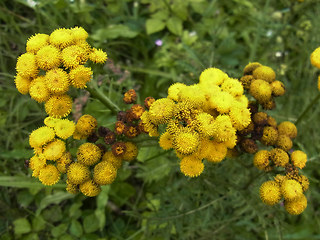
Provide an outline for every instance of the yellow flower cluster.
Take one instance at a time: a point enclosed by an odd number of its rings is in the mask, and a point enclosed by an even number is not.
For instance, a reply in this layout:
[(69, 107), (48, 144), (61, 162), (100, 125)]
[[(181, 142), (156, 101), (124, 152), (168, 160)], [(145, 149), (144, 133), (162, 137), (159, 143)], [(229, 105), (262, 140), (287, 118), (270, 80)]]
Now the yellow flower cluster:
[(308, 189), (309, 183), (306, 177), (302, 175), (300, 175), (295, 179), (286, 176), (278, 175), (273, 180), (267, 181), (262, 184), (260, 188), (260, 197), (263, 202), (268, 205), (274, 205), (280, 202), (281, 199), (284, 198), (284, 206), (286, 210), (289, 214), (295, 215), (299, 215), (304, 211), (307, 206), (307, 199), (303, 193)]
[(275, 103), (273, 97), (281, 96), (285, 93), (285, 89), (284, 84), (280, 81), (276, 80), (276, 75), (273, 69), (267, 66), (265, 66), (257, 62), (253, 62), (248, 64), (244, 69), (244, 76), (240, 80), (244, 88), (249, 91), (250, 95), (252, 95), (258, 102), (258, 103), (262, 105), (264, 109), (270, 110), (275, 107)]
[[(311, 64), (317, 68), (320, 69), (320, 47), (317, 48), (311, 53), (310, 58)], [(320, 92), (320, 74), (318, 77), (317, 84), (318, 89)]]
[(167, 98), (158, 99), (151, 104), (149, 110), (144, 112), (141, 117), (144, 129), (151, 136), (159, 136), (158, 126), (162, 124), (166, 124), (166, 129), (161, 135), (159, 139), (159, 144), (164, 150), (174, 149), (177, 156), (181, 159), (180, 164), (180, 169), (183, 174), (190, 177), (197, 177), (203, 172), (204, 168), (203, 160), (205, 159), (209, 162), (217, 163), (221, 161), (226, 157), (228, 149), (233, 149), (237, 143), (237, 132), (243, 130), (250, 124), (251, 120), (250, 112), (248, 108), (248, 100), (243, 93), (244, 91), (242, 84), (236, 79), (231, 78), (225, 73), (219, 69), (215, 68), (208, 68), (201, 73), (199, 83), (189, 86), (182, 83), (175, 83), (169, 87)]
[(75, 129), (75, 123), (67, 119), (59, 119), (51, 117), (47, 117), (44, 121), (45, 125), (33, 131), (29, 136), (29, 142), (30, 146), (34, 149), (34, 156), (30, 159), (29, 163), (29, 167), (32, 171), (32, 176), (36, 177), (45, 185), (54, 185), (59, 181), (61, 173), (65, 173), (68, 166), (72, 161), (71, 155), (66, 149), (66, 145), (64, 140), (72, 136)]
[(90, 81), (92, 77), (92, 72), (90, 67), (85, 67), (84, 64), (89, 60), (95, 63), (104, 63), (107, 58), (107, 54), (101, 50), (96, 49), (91, 47), (86, 41), (88, 34), (82, 27), (75, 27), (70, 29), (61, 28), (53, 31), (50, 35), (44, 34), (37, 34), (29, 38), (26, 45), (26, 52), (18, 58), (16, 66), (17, 75), (15, 79), (15, 84), (18, 91), (23, 94), (30, 94), (31, 98), (40, 103), (44, 102), (46, 111), (49, 116), (57, 118), (65, 117), (71, 112), (72, 106), (72, 99), (67, 93), (70, 87), (81, 88), (86, 88), (86, 83)]

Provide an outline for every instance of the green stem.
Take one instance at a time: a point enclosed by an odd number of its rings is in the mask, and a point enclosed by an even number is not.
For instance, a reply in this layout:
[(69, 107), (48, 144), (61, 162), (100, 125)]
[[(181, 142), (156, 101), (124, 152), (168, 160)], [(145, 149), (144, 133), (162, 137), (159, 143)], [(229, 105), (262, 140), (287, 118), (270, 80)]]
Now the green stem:
[(301, 114), (298, 118), (295, 123), (295, 125), (299, 124), (303, 118), (304, 118), (307, 113), (312, 107), (320, 98), (320, 94), (319, 92), (317, 96), (316, 94), (316, 96), (309, 104), (306, 108)]
[(115, 103), (114, 103), (106, 96), (100, 91), (96, 88), (89, 85), (88, 85), (86, 89), (91, 95), (93, 97), (97, 99), (108, 108), (110, 109), (112, 113), (116, 113), (121, 110), (120, 109)]

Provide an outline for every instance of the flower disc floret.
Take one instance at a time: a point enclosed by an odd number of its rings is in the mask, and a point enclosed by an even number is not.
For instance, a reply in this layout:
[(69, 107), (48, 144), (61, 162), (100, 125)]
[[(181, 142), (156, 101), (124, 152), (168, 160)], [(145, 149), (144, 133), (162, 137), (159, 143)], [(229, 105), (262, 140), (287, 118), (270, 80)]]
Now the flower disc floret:
[(275, 128), (267, 126), (263, 128), (263, 134), (260, 140), (265, 145), (275, 145), (277, 141), (278, 137), (278, 132)]
[(305, 167), (307, 160), (307, 154), (300, 150), (296, 150), (291, 153), (291, 161), (294, 166), (297, 167), (301, 169)]
[(259, 79), (252, 81), (252, 82), (250, 86), (250, 93), (260, 104), (268, 102), (271, 98), (272, 93), (272, 89), (271, 85), (267, 82), (263, 80)]
[(66, 147), (65, 142), (59, 139), (55, 139), (55, 140), (47, 144), (44, 148), (43, 154), (47, 160), (57, 160), (62, 157), (63, 153), (66, 151)]
[(25, 78), (31, 78), (35, 77), (38, 73), (38, 68), (36, 62), (36, 58), (34, 54), (30, 53), (24, 53), (18, 58), (16, 66), (17, 73), (21, 76)]
[(74, 184), (80, 184), (84, 182), (89, 179), (90, 179), (90, 171), (88, 167), (83, 164), (76, 162), (77, 163), (72, 163), (68, 168), (67, 174), (68, 178), (69, 181)]
[(192, 106), (197, 107), (202, 107), (206, 100), (205, 94), (204, 93), (201, 89), (198, 84), (193, 84), (195, 85), (188, 86), (179, 92), (179, 101), (184, 102), (190, 102)]
[(111, 163), (106, 161), (101, 161), (103, 162), (98, 163), (94, 168), (93, 178), (94, 182), (100, 185), (102, 185), (111, 184), (115, 179), (117, 175), (117, 170)]
[(182, 83), (175, 83), (171, 85), (170, 86), (168, 89), (168, 98), (169, 98), (175, 101), (179, 101), (179, 95), (180, 91), (182, 91), (188, 86)]
[(310, 60), (312, 65), (320, 69), (320, 47), (319, 47), (315, 49), (310, 56)]
[(235, 105), (234, 107), (233, 105), (230, 109), (229, 115), (233, 126), (236, 130), (240, 130), (239, 131), (244, 129), (250, 124), (251, 120), (251, 113), (249, 109), (244, 107), (239, 107)]
[(301, 195), (300, 197), (294, 200), (290, 201), (285, 201), (285, 203), (284, 205), (287, 212), (292, 215), (298, 215), (300, 214), (306, 209), (307, 205), (307, 197), (306, 199), (305, 195)]
[(78, 121), (76, 125), (76, 131), (80, 133), (82, 135), (86, 136), (86, 137), (93, 133), (97, 127), (97, 120), (92, 116), (88, 114), (81, 116)]
[(87, 31), (82, 27), (80, 27), (76, 26), (76, 27), (70, 29), (75, 40), (78, 41), (83, 41), (87, 39), (88, 35)]
[(52, 95), (45, 104), (45, 109), (48, 115), (52, 117), (58, 118), (65, 117), (71, 112), (72, 108), (72, 100), (70, 96), (65, 94), (63, 95)]
[(280, 81), (275, 81), (271, 83), (272, 91), (272, 95), (277, 97), (280, 96), (284, 95), (286, 91), (284, 84)]
[(265, 81), (270, 83), (274, 81), (276, 76), (275, 72), (274, 71), (271, 67), (265, 66), (259, 66), (254, 70), (252, 74), (255, 79), (261, 79)]
[(49, 35), (45, 34), (35, 34), (35, 35), (30, 37), (27, 42), (26, 45), (26, 51), (31, 53), (36, 54), (38, 50), (39, 50), (43, 47), (48, 45), (49, 43)]
[(266, 150), (259, 150), (254, 156), (253, 162), (254, 166), (261, 170), (265, 170), (269, 165), (270, 152)]
[(260, 188), (260, 197), (263, 202), (268, 205), (274, 205), (280, 201), (281, 197), (281, 193), (279, 185), (274, 181), (267, 181), (262, 184)]
[(182, 154), (186, 155), (191, 154), (196, 151), (198, 147), (200, 142), (200, 138), (198, 133), (186, 130), (187, 131), (182, 131), (175, 134), (173, 138), (173, 146), (176, 151)]
[(51, 44), (58, 48), (64, 48), (73, 44), (75, 41), (74, 37), (71, 30), (69, 29), (62, 28), (54, 30), (52, 33), (51, 33), (49, 38), (50, 44)]
[(77, 151), (77, 158), (78, 162), (88, 166), (94, 165), (96, 163), (100, 160), (102, 153), (99, 147), (96, 145), (92, 143), (85, 143), (81, 145), (80, 145)]
[(107, 52), (106, 54), (103, 50), (99, 49), (93, 48), (91, 53), (89, 54), (89, 58), (92, 62), (97, 63), (104, 63), (107, 59)]
[(204, 165), (202, 161), (199, 159), (192, 156), (187, 156), (183, 158), (182, 158), (180, 162), (180, 169), (181, 171), (185, 176), (193, 178), (193, 177), (197, 177), (202, 173), (204, 169)]
[(218, 163), (220, 162), (226, 157), (227, 153), (227, 146), (223, 143), (219, 143), (215, 141), (209, 141), (207, 147), (207, 154), (205, 157), (209, 162)]
[(15, 78), (15, 85), (18, 91), (22, 94), (24, 94), (24, 95), (29, 93), (29, 89), (31, 84), (31, 79), (28, 77), (24, 77), (18, 74)]
[(52, 164), (48, 164), (48, 165), (40, 170), (39, 179), (40, 180), (42, 184), (49, 186), (56, 184), (59, 181), (60, 177), (60, 173), (57, 168), (53, 165)]
[(275, 165), (281, 167), (285, 167), (289, 162), (289, 158), (288, 153), (283, 150), (279, 148), (273, 148), (270, 152), (270, 158)]
[(209, 101), (210, 107), (217, 110), (218, 112), (223, 113), (227, 113), (229, 112), (232, 105), (234, 104), (235, 100), (233, 96), (230, 93), (222, 91), (210, 97)]
[(72, 85), (76, 88), (86, 88), (86, 83), (90, 81), (92, 77), (93, 71), (92, 73), (91, 68), (83, 66), (84, 65), (80, 65), (75, 68), (70, 70), (70, 72), (69, 74)]
[(291, 179), (286, 179), (282, 182), (281, 186), (281, 190), (282, 194), (285, 199), (286, 200), (291, 201), (296, 199), (302, 196), (303, 194), (303, 192), (301, 184), (295, 180)]
[(226, 92), (227, 92), (232, 95), (232, 96), (237, 97), (243, 94), (244, 89), (243, 88), (242, 84), (236, 79), (232, 78), (225, 79), (221, 86), (221, 89)]
[(196, 115), (196, 123), (197, 129), (201, 135), (209, 137), (213, 136), (214, 130), (214, 122), (215, 120), (213, 116), (207, 113), (203, 112)]
[(44, 80), (44, 78), (45, 77), (41, 76), (32, 81), (30, 85), (29, 92), (30, 95), (32, 99), (33, 99), (40, 103), (44, 102), (48, 100), (50, 96), (50, 93)]
[(29, 139), (29, 143), (32, 148), (41, 147), (54, 139), (55, 135), (55, 133), (53, 129), (49, 127), (45, 126), (44, 126), (35, 130), (30, 134)]
[(224, 81), (224, 80), (228, 78), (228, 75), (219, 69), (217, 68), (209, 68), (207, 69), (206, 69), (200, 74), (199, 81), (200, 84), (205, 83), (203, 84), (216, 85), (221, 85)]
[(131, 142), (125, 142), (126, 149), (125, 153), (121, 156), (122, 160), (127, 161), (129, 162), (133, 160), (137, 157), (138, 153), (138, 149), (137, 145)]
[(107, 151), (102, 157), (102, 161), (105, 161), (110, 163), (117, 169), (119, 169), (121, 166), (123, 161), (121, 157), (117, 157), (111, 152), (113, 151)]
[(87, 181), (81, 184), (80, 183), (79, 189), (84, 195), (90, 197), (94, 197), (98, 195), (101, 191), (101, 190), (100, 186), (93, 181), (91, 180), (87, 180)]
[(173, 146), (173, 136), (167, 131), (163, 133), (159, 138), (159, 144), (162, 149), (167, 150), (171, 149)]
[(59, 171), (59, 172), (64, 173), (68, 172), (67, 171), (68, 166), (72, 163), (72, 156), (70, 152), (64, 152), (62, 156), (57, 160), (57, 162), (56, 166)]
[(251, 62), (245, 66), (244, 71), (244, 75), (252, 75), (253, 71), (257, 68), (261, 66), (263, 66), (258, 62)]
[(59, 67), (59, 66), (61, 62), (60, 50), (55, 47), (50, 45), (42, 47), (37, 53), (36, 56), (36, 60), (38, 67), (44, 70), (49, 70), (53, 68)]
[(295, 125), (295, 124), (292, 123), (288, 121), (283, 121), (285, 122), (281, 122), (278, 126), (278, 131), (280, 135), (286, 135), (290, 137), (292, 139), (294, 139), (297, 135), (297, 129)]
[(164, 123), (166, 122), (173, 116), (174, 112), (174, 108), (175, 104), (174, 101), (168, 98), (163, 98), (155, 101), (150, 107), (149, 112), (151, 121), (156, 124)]
[(235, 133), (236, 130), (233, 128), (231, 120), (229, 116), (227, 115), (220, 115), (215, 119), (214, 126), (214, 138), (218, 140), (219, 141), (226, 141), (232, 137)]
[(87, 59), (87, 54), (86, 50), (81, 47), (77, 45), (72, 45), (62, 50), (61, 57), (62, 55), (62, 60), (64, 67), (69, 68), (74, 68), (81, 64), (83, 64)]
[(67, 92), (69, 88), (70, 83), (69, 81), (69, 77), (67, 73), (68, 72), (66, 72), (60, 68), (55, 68), (48, 71), (47, 72), (45, 76), (45, 82), (47, 87), (52, 93), (61, 94)]
[(286, 135), (279, 135), (276, 143), (276, 146), (284, 150), (284, 151), (288, 151), (292, 148), (293, 144), (291, 138)]
[(66, 139), (72, 136), (75, 130), (75, 124), (74, 122), (67, 119), (57, 119), (55, 124), (54, 127), (55, 132), (58, 137), (65, 140)]

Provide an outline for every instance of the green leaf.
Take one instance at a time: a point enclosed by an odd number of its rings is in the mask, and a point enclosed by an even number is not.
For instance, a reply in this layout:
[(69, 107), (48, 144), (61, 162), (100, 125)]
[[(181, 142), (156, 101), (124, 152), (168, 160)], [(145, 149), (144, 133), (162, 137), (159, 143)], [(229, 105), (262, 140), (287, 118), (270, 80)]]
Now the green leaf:
[[(0, 176), (0, 186), (12, 187), (23, 188), (40, 188), (38, 187), (44, 188), (44, 185), (40, 182), (37, 179), (25, 176), (26, 177), (20, 176)], [(54, 185), (50, 188), (65, 188), (65, 184), (55, 184), (57, 185)]]
[(69, 230), (71, 234), (77, 237), (80, 237), (83, 233), (82, 225), (76, 220), (72, 220), (71, 225)]
[(91, 214), (89, 215), (85, 217), (84, 216), (83, 224), (84, 232), (86, 233), (90, 233), (94, 232), (99, 229), (99, 221), (95, 214)]
[(103, 229), (106, 221), (106, 217), (105, 210), (106, 207), (108, 202), (109, 196), (110, 185), (104, 185), (106, 186), (101, 186), (101, 191), (96, 200), (97, 204), (97, 207), (95, 211), (95, 214), (98, 219), (98, 225), (101, 231)]
[(40, 203), (39, 207), (36, 212), (36, 215), (39, 215), (41, 211), (49, 205), (52, 204), (57, 204), (67, 199), (73, 198), (75, 197), (71, 194), (67, 192), (56, 192), (55, 194), (49, 195), (42, 199), (42, 201)]
[(52, 228), (51, 230), (51, 234), (55, 237), (56, 237), (56, 238), (60, 236), (66, 232), (68, 228), (68, 224), (63, 223), (57, 226)]
[(20, 219), (16, 219), (13, 223), (14, 227), (14, 231), (15, 235), (19, 235), (29, 233), (31, 230), (31, 226), (29, 222), (26, 218), (18, 218)]
[(155, 18), (151, 18), (146, 21), (146, 30), (148, 35), (158, 32), (164, 29), (165, 27), (165, 22), (163, 20)]
[(174, 16), (169, 18), (166, 24), (168, 28), (170, 31), (171, 32), (176, 35), (180, 36), (181, 35), (183, 30), (182, 21), (180, 18)]
[(32, 230), (36, 232), (38, 232), (44, 229), (46, 225), (46, 223), (42, 216), (35, 216), (32, 220)]
[(114, 25), (109, 25), (109, 26), (105, 28), (101, 28), (91, 35), (92, 39), (99, 41), (103, 40), (104, 39), (115, 39), (121, 37), (128, 38), (132, 38), (136, 37), (139, 33), (140, 32), (131, 29), (127, 26), (122, 24), (118, 24)]

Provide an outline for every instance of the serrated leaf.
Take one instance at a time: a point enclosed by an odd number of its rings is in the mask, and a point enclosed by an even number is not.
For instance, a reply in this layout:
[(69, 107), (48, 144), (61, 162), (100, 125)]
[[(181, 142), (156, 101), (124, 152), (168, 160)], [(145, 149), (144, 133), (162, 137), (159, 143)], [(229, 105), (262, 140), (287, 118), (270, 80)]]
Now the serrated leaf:
[(169, 18), (166, 24), (170, 32), (172, 32), (174, 34), (179, 36), (182, 35), (183, 28), (182, 24), (182, 20), (179, 18), (174, 16)]
[(151, 18), (146, 21), (146, 30), (148, 35), (158, 32), (164, 29), (166, 24), (165, 23), (163, 20), (155, 18)]

